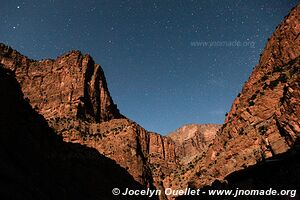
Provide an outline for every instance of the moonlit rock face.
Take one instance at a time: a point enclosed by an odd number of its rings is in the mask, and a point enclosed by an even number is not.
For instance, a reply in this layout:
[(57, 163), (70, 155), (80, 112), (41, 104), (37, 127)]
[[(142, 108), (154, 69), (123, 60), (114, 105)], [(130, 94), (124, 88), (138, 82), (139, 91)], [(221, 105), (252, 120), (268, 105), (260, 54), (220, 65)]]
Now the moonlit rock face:
[(226, 118), (225, 123), (217, 134), (212, 145), (208, 150), (206, 156), (199, 161), (195, 170), (189, 175), (189, 181), (194, 183), (195, 187), (200, 187), (210, 184), (217, 179), (222, 179), (233, 172), (243, 169), (261, 162), (261, 161), (286, 152), (293, 148), (300, 136), (299, 128), (300, 114), (300, 49), (300, 5), (297, 5), (276, 29), (269, 40), (261, 56), (258, 64), (254, 69), (249, 79), (245, 84), (240, 94), (234, 101), (230, 111)]
[(99, 65), (95, 63), (89, 55), (83, 55), (78, 51), (71, 51), (59, 57), (55, 60), (45, 60), (37, 61), (31, 60), (8, 47), (0, 43), (0, 62), (7, 68), (15, 71), (16, 77), (20, 83), (25, 96), (30, 100), (31, 105), (39, 111), (46, 119), (57, 118), (80, 118), (89, 121), (98, 122), (107, 121), (116, 118), (122, 118), (109, 93), (103, 71)]
[(194, 158), (195, 156), (200, 155), (206, 151), (209, 144), (211, 143), (215, 136), (221, 125), (213, 124), (191, 124), (189, 125), (185, 125), (182, 127), (167, 135), (169, 136), (166, 136), (170, 138), (175, 142), (176, 150), (176, 154), (182, 162), (186, 164)]
[[(162, 188), (172, 187), (185, 188), (192, 183), (195, 188), (210, 184), (217, 179), (222, 179), (233, 172), (254, 165), (262, 160), (285, 152), (292, 148), (299, 137), (300, 95), (299, 81), (300, 29), (300, 9), (298, 5), (276, 30), (267, 44), (258, 64), (240, 94), (235, 100), (223, 126), (212, 124), (199, 125), (195, 124), (186, 125), (165, 136), (148, 131), (134, 122), (121, 115), (110, 95), (102, 68), (88, 55), (83, 55), (78, 51), (71, 51), (53, 60), (48, 59), (39, 61), (31, 60), (8, 47), (0, 43), (0, 62), (5, 68), (14, 72), (28, 103), (47, 119), (48, 125), (67, 142), (77, 143), (91, 147), (106, 157), (113, 160), (124, 169), (128, 171), (133, 178), (144, 186)], [(178, 115), (181, 119), (185, 117)]]

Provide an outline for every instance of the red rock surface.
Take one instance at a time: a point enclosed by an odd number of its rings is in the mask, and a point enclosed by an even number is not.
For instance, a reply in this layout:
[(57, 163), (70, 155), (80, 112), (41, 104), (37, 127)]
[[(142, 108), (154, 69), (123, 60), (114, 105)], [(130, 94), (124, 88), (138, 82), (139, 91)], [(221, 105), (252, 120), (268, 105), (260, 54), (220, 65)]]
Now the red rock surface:
[(216, 132), (220, 129), (221, 125), (211, 124), (189, 124), (191, 125), (186, 125), (178, 129), (171, 133), (169, 133), (167, 137), (171, 138), (175, 143), (177, 157), (180, 158), (181, 163), (186, 164), (193, 160), (197, 155), (200, 155), (207, 150), (208, 146), (213, 140), (215, 137)]
[(285, 152), (294, 147), (295, 142), (300, 138), (300, 85), (300, 65), (299, 61), (300, 51), (300, 4), (291, 11), (291, 12), (276, 29), (267, 44), (261, 56), (259, 63), (255, 68), (249, 79), (245, 84), (242, 91), (235, 100), (222, 128), (217, 134), (213, 143), (209, 148), (207, 154), (202, 157), (194, 169), (190, 170), (185, 176), (185, 185), (189, 185), (195, 187), (202, 187), (210, 184), (216, 180), (223, 180), (225, 176), (229, 175), (233, 172), (244, 169), (261, 162), (266, 159)]
[(101, 122), (116, 118), (122, 118), (108, 91), (106, 82), (102, 68), (97, 64), (93, 60), (89, 55), (83, 55), (78, 51), (71, 51), (59, 57), (55, 60), (47, 60), (35, 61), (27, 58), (4, 44), (0, 44), (0, 62), (7, 68), (15, 72), (17, 79), (21, 85), (25, 98), (29, 99), (32, 106), (47, 119), (60, 118), (78, 118), (93, 122)]
[(126, 118), (120, 114), (109, 93), (103, 71), (99, 65), (94, 63), (93, 59), (88, 55), (83, 55), (78, 51), (72, 51), (61, 56), (54, 60), (45, 60), (37, 61), (29, 59), (11, 48), (1, 44), (0, 47), (0, 62), (8, 69), (14, 72), (17, 79), (26, 98), (35, 109), (47, 119), (48, 123), (66, 142), (79, 143), (89, 147), (95, 148), (98, 152), (107, 157), (114, 160), (134, 177), (134, 179), (143, 185), (150, 187), (155, 186), (162, 189), (169, 185), (170, 175), (179, 168), (185, 167), (190, 156), (195, 157), (198, 153), (202, 153), (209, 142), (213, 137), (217, 129), (212, 125), (204, 125), (201, 129), (201, 126), (193, 125), (197, 130), (193, 133), (189, 133), (191, 128), (184, 128), (172, 136), (167, 137), (151, 132), (150, 133), (134, 122)]
[(25, 97), (35, 109), (47, 119), (48, 123), (58, 134), (63, 136), (64, 141), (83, 144), (96, 149), (105, 156), (114, 160), (131, 174), (137, 182), (150, 187), (154, 184), (148, 160), (149, 148), (150, 134), (140, 126), (124, 117), (120, 114), (109, 93), (103, 71), (99, 65), (94, 63), (93, 59), (88, 55), (83, 55), (78, 51), (72, 51), (61, 56), (54, 60), (45, 60), (37, 61), (31, 60), (1, 43), (0, 48), (0, 62), (8, 69), (14, 72), (17, 79), (20, 84)]
[[(283, 21), (269, 40), (257, 66), (243, 88), (242, 92), (235, 100), (222, 128), (215, 136), (218, 125), (192, 125), (183, 127), (166, 137), (147, 131), (134, 122), (121, 115), (110, 96), (102, 68), (88, 55), (83, 55), (78, 51), (72, 51), (61, 56), (54, 60), (45, 60), (37, 61), (29, 59), (7, 46), (0, 44), (0, 63), (5, 68), (13, 72), (20, 85), (26, 99), (32, 107), (46, 118), (49, 126), (67, 142), (78, 143), (97, 150), (102, 155), (109, 159), (114, 160), (131, 174), (135, 180), (145, 186), (151, 187), (154, 185), (159, 188), (169, 187), (176, 188), (184, 188), (188, 186), (199, 187), (211, 184), (214, 180), (222, 180), (231, 173), (259, 163), (266, 159), (285, 152), (292, 148), (299, 137), (300, 131), (299, 118), (300, 114), (299, 65), (300, 45), (300, 4)], [(161, 199), (167, 198), (162, 195)]]
[[(102, 199), (129, 199), (121, 196), (113, 196), (111, 191), (114, 187), (118, 187), (123, 190), (128, 187), (136, 189), (142, 189), (144, 188), (131, 177), (126, 170), (122, 168), (114, 161), (105, 157), (94, 149), (78, 144), (66, 143), (49, 127), (45, 119), (35, 111), (24, 98), (19, 85), (11, 72), (3, 69), (0, 63), (0, 103), (2, 106), (0, 113), (0, 125), (1, 129), (0, 140), (0, 184), (1, 190), (0, 195), (0, 199), (10, 199), (19, 200), (23, 199), (40, 200), (52, 200), (56, 199), (73, 200), (85, 199), (89, 200)], [(139, 197), (133, 196), (130, 198), (139, 199)]]

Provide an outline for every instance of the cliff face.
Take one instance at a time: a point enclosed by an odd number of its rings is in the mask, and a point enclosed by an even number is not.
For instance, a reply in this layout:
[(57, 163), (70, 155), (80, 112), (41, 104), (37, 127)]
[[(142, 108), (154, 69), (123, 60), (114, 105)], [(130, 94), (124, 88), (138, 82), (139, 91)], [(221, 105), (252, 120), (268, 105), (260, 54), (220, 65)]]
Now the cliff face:
[[(174, 148), (176, 162), (167, 166), (163, 165), (167, 162), (158, 162), (156, 159), (154, 163), (158, 163), (157, 168), (161, 172), (159, 178), (160, 184), (165, 188), (171, 188), (175, 189), (182, 188), (186, 188), (185, 182), (190, 176), (189, 171), (193, 169), (197, 163), (207, 151), (208, 147), (212, 142), (215, 136), (221, 125), (213, 124), (188, 124), (190, 125), (185, 125), (170, 133), (164, 138), (171, 142), (173, 150)], [(168, 196), (168, 200), (174, 198), (173, 196)]]
[(67, 142), (78, 143), (95, 149), (102, 155), (117, 162), (122, 167), (128, 171), (136, 181), (145, 186), (151, 187), (155, 186), (162, 189), (171, 185), (174, 174), (179, 169), (188, 167), (189, 162), (191, 158), (203, 153), (217, 130), (218, 126), (210, 125), (199, 126), (194, 125), (180, 129), (175, 133), (167, 137), (151, 132), (147, 131), (137, 124), (121, 115), (109, 94), (103, 71), (99, 65), (94, 63), (93, 59), (88, 55), (83, 55), (78, 51), (72, 51), (61, 56), (54, 60), (45, 60), (37, 61), (29, 59), (7, 46), (0, 44), (0, 63), (2, 63), (4, 68), (13, 72), (20, 85), (26, 99), (35, 110), (45, 117), (50, 127)]
[(36, 61), (29, 59), (7, 46), (0, 44), (0, 61), (3, 65), (3, 67), (13, 72), (20, 85), (25, 97), (30, 103), (32, 107), (46, 118), (50, 127), (54, 129), (66, 142), (79, 143), (96, 149), (105, 156), (114, 160), (131, 174), (136, 181), (146, 186), (152, 187), (154, 182), (159, 184), (162, 174), (167, 174), (176, 167), (176, 159), (174, 146), (171, 140), (155, 133), (150, 133), (134, 122), (122, 116), (113, 101), (109, 93), (103, 71), (99, 65), (94, 63), (93, 59), (88, 55), (83, 55), (78, 51), (72, 51), (61, 56), (54, 60), (46, 60)]
[(61, 56), (54, 60), (45, 60), (37, 61), (31, 60), (3, 44), (0, 44), (0, 62), (7, 68), (15, 72), (16, 77), (20, 84), (25, 95), (30, 101), (31, 105), (48, 120), (55, 118), (78, 118), (93, 122), (101, 122), (116, 118), (122, 118), (109, 93), (103, 71), (99, 65), (94, 63), (93, 59), (88, 55), (83, 55), (78, 51), (72, 51)]
[(215, 137), (216, 132), (220, 129), (221, 125), (213, 124), (189, 124), (191, 125), (186, 125), (180, 128), (169, 134), (168, 133), (168, 137), (172, 139), (175, 143), (176, 149), (176, 154), (178, 158), (180, 158), (181, 163), (186, 164), (193, 160), (194, 157), (198, 155), (203, 153), (207, 151), (208, 146), (213, 140)]
[[(144, 185), (152, 185), (152, 179), (147, 160), (149, 133), (134, 123), (126, 119), (120, 114), (109, 93), (103, 71), (99, 65), (94, 63), (93, 59), (88, 55), (83, 55), (78, 51), (72, 51), (61, 56), (54, 60), (45, 60), (37, 61), (31, 60), (12, 49), (2, 44), (0, 47), (0, 61), (4, 67), (14, 72), (16, 78), (20, 84), (25, 97), (35, 109), (47, 119), (48, 123), (57, 133), (63, 137), (64, 141), (83, 144), (90, 147), (96, 148), (100, 153), (117, 161), (117, 163), (129, 171), (137, 181)], [(128, 133), (123, 134), (123, 130)]]
[(149, 133), (135, 123), (127, 119), (114, 119), (106, 122), (98, 123), (92, 123), (75, 119), (57, 119), (49, 121), (49, 122), (53, 128), (63, 135), (64, 140), (70, 142), (83, 144), (96, 149), (105, 156), (114, 160), (131, 174), (140, 184), (151, 186), (153, 182), (150, 169), (149, 169), (147, 157), (148, 153), (148, 149)]
[(240, 190), (262, 190), (267, 191), (271, 188), (278, 191), (287, 190), (291, 191), (285, 195), (263, 195), (265, 196), (249, 195), (245, 196), (239, 195), (235, 197), (233, 195), (213, 196), (208, 195), (207, 193), (200, 196), (181, 196), (176, 198), (176, 200), (188, 200), (209, 199), (207, 200), (224, 199), (232, 200), (239, 199), (254, 200), (261, 199), (274, 200), (299, 199), (300, 195), (297, 191), (300, 186), (300, 162), (299, 158), (300, 154), (299, 143), (294, 149), (287, 152), (273, 157), (268, 159), (264, 162), (251, 166), (243, 170), (233, 172), (223, 179), (227, 181), (220, 180), (222, 181), (217, 180), (210, 186), (206, 186), (200, 189), (203, 191), (214, 190), (229, 190), (236, 191), (237, 187)]
[[(86, 147), (82, 145), (63, 142), (61, 138), (49, 127), (45, 119), (35, 111), (26, 100), (24, 100), (22, 92), (18, 83), (11, 72), (2, 68), (0, 63), (0, 103), (2, 106), (0, 113), (0, 125), (1, 129), (0, 140), (0, 181), (1, 191), (0, 195), (1, 199), (44, 199), (48, 200), (61, 199), (69, 200), (74, 199), (127, 199), (120, 196), (113, 196), (111, 192), (113, 188), (118, 187), (123, 190), (128, 187), (129, 188), (141, 189), (144, 188), (131, 177), (127, 171), (119, 166), (112, 160), (105, 157), (94, 149)], [(133, 195), (131, 198), (139, 199)]]
[(213, 143), (210, 147), (207, 153), (197, 165), (195, 169), (191, 170), (191, 174), (187, 183), (195, 187), (201, 187), (205, 185), (210, 184), (217, 179), (221, 180), (229, 174), (235, 171), (240, 170), (261, 162), (266, 159), (285, 152), (294, 147), (296, 141), (299, 140), (300, 132), (300, 84), (300, 57), (300, 4), (291, 11), (291, 12), (276, 29), (272, 36), (269, 40), (261, 56), (259, 63), (255, 68), (249, 79), (245, 84), (242, 91), (235, 100), (222, 128), (217, 134)]
[[(134, 122), (121, 115), (110, 96), (102, 68), (88, 55), (83, 55), (78, 51), (72, 51), (59, 57), (55, 60), (33, 61), (4, 45), (0, 43), (0, 63), (5, 70), (3, 74), (12, 72), (20, 85), (25, 98), (35, 110), (47, 119), (47, 124), (42, 120), (43, 128), (33, 132), (39, 137), (37, 132), (45, 132), (49, 135), (53, 135), (48, 125), (66, 142), (79, 143), (69, 144), (66, 151), (65, 145), (51, 146), (47, 143), (48, 139), (39, 141), (33, 145), (34, 151), (27, 153), (35, 155), (40, 151), (37, 158), (26, 157), (20, 162), (24, 163), (28, 160), (42, 160), (42, 163), (52, 162), (56, 171), (68, 171), (72, 166), (73, 153), (81, 155), (76, 165), (80, 166), (86, 159), (94, 165), (105, 167), (94, 177), (93, 170), (98, 171), (98, 167), (92, 167), (92, 172), (85, 172), (81, 174), (81, 167), (76, 168), (66, 176), (59, 174), (65, 178), (62, 184), (69, 195), (73, 190), (66, 184), (73, 181), (68, 177), (76, 177), (78, 172), (81, 176), (75, 179), (83, 184), (96, 183), (83, 191), (74, 192), (71, 196), (93, 193), (98, 181), (103, 179), (108, 180), (113, 179), (113, 183), (126, 185), (127, 183), (119, 183), (116, 177), (105, 176), (107, 171), (114, 175), (119, 173), (121, 178), (127, 178), (135, 185), (140, 186), (136, 182), (149, 187), (155, 186), (159, 188), (168, 187), (176, 188), (197, 187), (202, 187), (210, 184), (216, 180), (222, 180), (233, 172), (244, 169), (289, 150), (299, 141), (300, 127), (299, 121), (300, 111), (300, 17), (300, 4), (284, 20), (269, 40), (257, 66), (244, 86), (242, 91), (235, 100), (222, 128), (217, 132), (219, 125), (196, 125), (184, 126), (168, 136), (163, 136), (147, 131)], [(3, 141), (12, 141), (20, 136), (20, 130), (31, 130), (31, 121), (24, 121), (20, 118), (29, 118), (26, 114), (18, 116), (13, 110), (9, 127), (5, 127), (7, 122), (3, 122), (4, 130), (13, 130), (17, 128), (16, 133), (13, 137), (8, 131)], [(60, 155), (70, 156), (70, 161), (64, 157), (60, 159), (48, 161), (47, 155), (58, 156), (56, 151), (50, 150), (58, 148)], [(6, 99), (4, 105), (15, 106), (16, 102)], [(51, 170), (43, 167), (35, 169), (43, 171), (42, 177)], [(9, 110), (5, 110), (0, 122), (9, 114)], [(115, 160), (122, 168), (120, 169), (110, 161)], [(125, 168), (135, 181), (130, 179), (129, 174), (122, 174)], [(42, 149), (40, 144), (46, 144), (50, 149)], [(19, 124), (12, 126), (14, 117)], [(32, 148), (22, 144), (20, 149)], [(3, 153), (4, 163), (9, 162)], [(54, 164), (64, 162), (62, 167)], [(30, 141), (27, 137), (19, 140)], [(15, 153), (11, 158), (19, 158)], [(74, 188), (81, 187), (86, 187), (79, 184)], [(10, 164), (2, 167), (9, 169)], [(4, 89), (4, 96), (9, 93)], [(38, 123), (34, 122), (34, 126), (39, 127)], [(43, 187), (42, 191), (50, 192)], [(32, 175), (37, 181), (41, 180)], [(85, 168), (91, 167), (88, 163)], [(19, 173), (17, 168), (14, 173)], [(99, 192), (94, 194), (100, 196)], [(21, 184), (26, 185), (27, 181)]]

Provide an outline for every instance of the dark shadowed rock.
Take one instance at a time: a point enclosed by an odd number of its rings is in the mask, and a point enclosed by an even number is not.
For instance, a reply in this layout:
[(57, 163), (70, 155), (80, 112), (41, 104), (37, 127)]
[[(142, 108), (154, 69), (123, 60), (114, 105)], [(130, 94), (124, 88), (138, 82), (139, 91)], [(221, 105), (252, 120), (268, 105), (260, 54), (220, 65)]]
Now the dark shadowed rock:
[[(94, 149), (77, 144), (63, 142), (61, 138), (49, 127), (43, 116), (34, 111), (28, 102), (24, 100), (20, 87), (10, 70), (3, 69), (0, 65), (0, 103), (2, 106), (0, 113), (0, 125), (1, 129), (0, 138), (0, 186), (1, 190), (0, 195), (0, 199), (47, 199), (51, 200), (62, 199), (86, 199), (95, 200), (126, 199), (128, 198), (114, 197), (111, 192), (113, 188), (118, 187), (122, 189), (127, 188), (143, 189), (143, 187), (133, 179), (131, 175), (112, 160), (103, 156), (99, 152)], [(137, 198), (133, 196), (132, 198), (139, 199), (146, 199), (144, 198)]]

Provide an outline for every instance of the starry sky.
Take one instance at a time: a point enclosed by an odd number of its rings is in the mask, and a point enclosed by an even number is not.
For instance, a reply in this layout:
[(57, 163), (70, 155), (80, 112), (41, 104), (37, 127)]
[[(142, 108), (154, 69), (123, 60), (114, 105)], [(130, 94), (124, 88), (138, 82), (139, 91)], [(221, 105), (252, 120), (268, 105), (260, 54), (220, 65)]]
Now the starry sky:
[(27, 0), (23, 1), (13, 0), (11, 1), (1, 1), (0, 14), (0, 41), (12, 47), (28, 57), (35, 59), (54, 58), (72, 49), (77, 49), (85, 53), (91, 54), (95, 61), (100, 64), (104, 70), (111, 95), (123, 114), (141, 125), (148, 130), (165, 134), (185, 124), (192, 123), (223, 123), (226, 113), (256, 64), (268, 38), (282, 20), (299, 1), (261, 0), (159, 0), (50, 0)]

